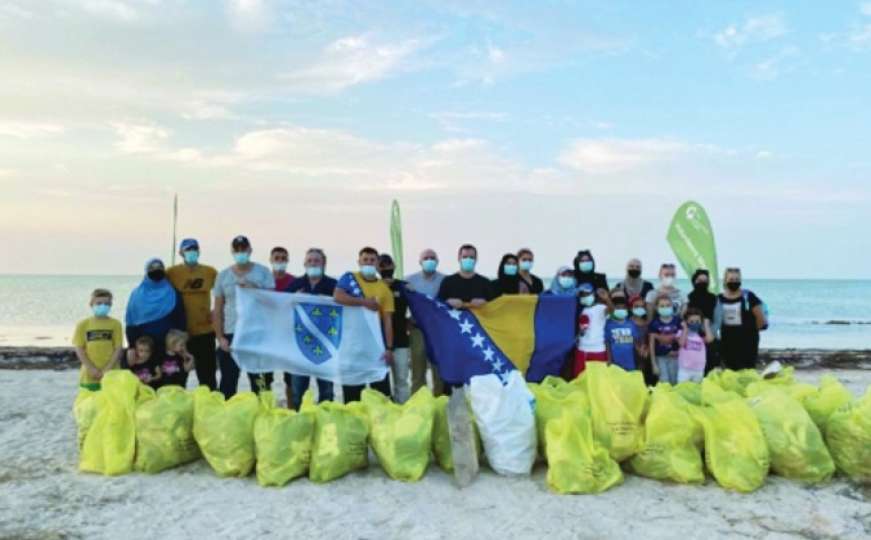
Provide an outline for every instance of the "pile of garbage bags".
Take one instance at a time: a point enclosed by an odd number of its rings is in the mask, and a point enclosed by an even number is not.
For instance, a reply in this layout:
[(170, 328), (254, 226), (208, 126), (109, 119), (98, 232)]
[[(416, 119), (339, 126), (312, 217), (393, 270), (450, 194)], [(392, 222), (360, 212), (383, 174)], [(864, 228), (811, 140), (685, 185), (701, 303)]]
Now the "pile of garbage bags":
[[(825, 482), (838, 472), (856, 482), (871, 483), (871, 388), (858, 400), (834, 377), (824, 376), (818, 386), (796, 382), (791, 367), (768, 379), (753, 370), (711, 372), (701, 383), (662, 384), (647, 389), (640, 373), (592, 362), (581, 376), (570, 382), (551, 376), (538, 383), (526, 383), (518, 372), (473, 377), (466, 390), (479, 457), (501, 475), (529, 475), (537, 460), (547, 463), (546, 484), (556, 493), (600, 493), (622, 483), (625, 473), (679, 484), (702, 484), (708, 475), (724, 488), (750, 493), (763, 485), (769, 473), (809, 485)], [(106, 373), (100, 392), (81, 390), (72, 407), (78, 428), (79, 470), (113, 476), (132, 472), (155, 473), (204, 458), (218, 476), (245, 477), (254, 472), (260, 486), (282, 486), (302, 476), (323, 484), (369, 466), (370, 450), (385, 473), (395, 481), (420, 481), (433, 461), (446, 472), (454, 470), (446, 395), (436, 398), (424, 387), (401, 406), (371, 388), (363, 392), (360, 403), (315, 403), (307, 392), (299, 412), (277, 407), (273, 393), (240, 392), (229, 400), (203, 386), (191, 392), (170, 385), (155, 392), (126, 370)]]

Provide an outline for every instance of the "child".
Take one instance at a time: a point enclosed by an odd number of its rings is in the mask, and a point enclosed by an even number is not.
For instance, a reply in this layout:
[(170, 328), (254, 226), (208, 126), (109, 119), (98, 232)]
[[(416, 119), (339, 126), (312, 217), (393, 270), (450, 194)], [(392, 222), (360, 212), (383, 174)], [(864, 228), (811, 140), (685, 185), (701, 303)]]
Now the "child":
[(135, 342), (133, 349), (128, 349), (127, 354), (127, 366), (140, 380), (144, 384), (157, 388), (162, 375), (160, 368), (153, 357), (155, 348), (153, 339), (149, 336), (140, 336)]
[(592, 285), (585, 283), (579, 287), (581, 310), (579, 318), (579, 335), (572, 377), (576, 378), (585, 370), (587, 361), (596, 361), (607, 362), (608, 358), (605, 341), (605, 327), (610, 301), (607, 291), (601, 289), (595, 293)]
[(649, 326), (649, 334), (650, 348), (655, 358), (654, 373), (658, 374), (660, 381), (672, 384), (677, 384), (677, 360), (678, 350), (676, 337), (681, 327), (681, 320), (675, 313), (674, 303), (669, 295), (660, 295), (656, 302), (656, 313)]
[(105, 372), (115, 368), (121, 356), (123, 335), (120, 321), (108, 316), (111, 309), (113, 297), (110, 291), (98, 288), (92, 292), (89, 304), (93, 315), (79, 322), (76, 327), (72, 341), (81, 366), (79, 381), (80, 387), (95, 391), (100, 389), (100, 382)]
[(194, 358), (187, 350), (187, 346), (188, 333), (178, 330), (172, 329), (167, 333), (166, 340), (166, 355), (159, 367), (161, 374), (161, 386), (170, 385), (177, 385), (184, 388), (189, 374), (194, 364)]
[(619, 294), (613, 298), (613, 307), (612, 318), (607, 321), (605, 328), (606, 343), (609, 363), (617, 365), (627, 371), (638, 369), (635, 360), (635, 341), (639, 334), (637, 326), (630, 320), (625, 297)]
[(678, 334), (679, 351), (678, 356), (678, 382), (690, 381), (701, 382), (704, 377), (706, 362), (706, 344), (713, 342), (713, 335), (710, 329), (709, 322), (698, 308), (691, 307), (686, 310), (685, 319), (681, 330)]
[(650, 352), (648, 331), (649, 325), (646, 304), (643, 296), (637, 295), (630, 298), (629, 303), (631, 310), (631, 320), (635, 325), (638, 331), (635, 343), (635, 357), (636, 365), (642, 372), (647, 386), (654, 386), (658, 381), (653, 369)]

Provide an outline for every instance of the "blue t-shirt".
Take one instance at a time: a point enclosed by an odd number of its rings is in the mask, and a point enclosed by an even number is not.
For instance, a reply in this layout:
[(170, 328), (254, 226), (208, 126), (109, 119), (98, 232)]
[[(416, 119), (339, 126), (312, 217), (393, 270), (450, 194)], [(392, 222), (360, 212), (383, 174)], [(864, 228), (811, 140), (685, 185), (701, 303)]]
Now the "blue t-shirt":
[(605, 336), (606, 342), (611, 352), (611, 359), (613, 363), (628, 371), (636, 370), (635, 359), (635, 341), (639, 335), (639, 330), (636, 324), (630, 320), (622, 320), (609, 319), (606, 324), (605, 331)]
[[(658, 314), (650, 324), (648, 330), (649, 334), (676, 335), (681, 329), (681, 319), (677, 316), (673, 316), (671, 320), (667, 323), (662, 321)], [(676, 339), (671, 345), (663, 344), (657, 341), (655, 347), (655, 356), (666, 356), (673, 351), (677, 351), (679, 347)]]

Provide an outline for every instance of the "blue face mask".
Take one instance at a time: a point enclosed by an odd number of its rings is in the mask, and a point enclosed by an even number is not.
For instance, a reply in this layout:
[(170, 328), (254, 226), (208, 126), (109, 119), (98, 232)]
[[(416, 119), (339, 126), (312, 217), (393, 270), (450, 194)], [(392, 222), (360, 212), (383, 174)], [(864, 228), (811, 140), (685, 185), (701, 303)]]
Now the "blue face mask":
[(697, 334), (701, 332), (702, 328), (702, 324), (700, 323), (689, 323), (688, 325), (688, 329), (690, 332), (697, 333)]
[(246, 252), (237, 252), (233, 254), (234, 261), (240, 265), (244, 265), (250, 263), (250, 253)]
[(465, 257), (460, 260), (460, 267), (462, 271), (467, 272), (473, 272), (475, 268), (476, 262), (476, 258)]
[(199, 256), (199, 252), (195, 250), (188, 251), (184, 251), (183, 256), (185, 263), (189, 265), (194, 265), (198, 263)]
[(570, 276), (559, 276), (558, 281), (561, 288), (566, 289), (573, 289), (576, 284), (574, 277)]
[(628, 309), (618, 308), (614, 310), (613, 314), (615, 318), (619, 320), (623, 320), (627, 318), (628, 314)]
[(424, 272), (429, 273), (433, 273), (436, 269), (438, 265), (438, 261), (434, 259), (425, 259), (421, 262), (421, 266)]
[(533, 261), (529, 260), (523, 260), (519, 262), (519, 266), (520, 270), (527, 272), (531, 270), (533, 266)]
[(503, 267), (504, 274), (508, 276), (514, 276), (516, 275), (518, 270), (518, 266), (513, 264), (505, 264)]
[(593, 295), (588, 295), (584, 296), (580, 296), (580, 302), (583, 306), (588, 307), (592, 306), (595, 302), (595, 299)]
[(636, 307), (638, 308), (633, 308), (632, 313), (637, 317), (646, 317), (647, 313), (646, 309), (641, 307)]
[(92, 306), (92, 311), (95, 317), (107, 317), (111, 309), (111, 304), (97, 304)]
[(320, 278), (323, 274), (323, 268), (319, 266), (312, 266), (306, 268), (306, 275), (311, 278)]
[(666, 318), (671, 317), (674, 315), (674, 311), (673, 307), (659, 307), (657, 311), (660, 316)]
[(594, 268), (594, 263), (591, 261), (583, 261), (579, 263), (579, 268), (581, 272), (586, 273), (592, 272)]
[(364, 278), (368, 278), (370, 279), (375, 277), (377, 272), (375, 265), (360, 265), (360, 272)]

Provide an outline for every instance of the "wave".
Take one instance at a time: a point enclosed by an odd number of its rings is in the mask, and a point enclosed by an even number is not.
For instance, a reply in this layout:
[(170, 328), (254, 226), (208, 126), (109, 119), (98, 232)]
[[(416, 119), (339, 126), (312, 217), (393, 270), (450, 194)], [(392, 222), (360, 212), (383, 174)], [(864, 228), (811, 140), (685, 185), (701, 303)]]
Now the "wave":
[(805, 326), (809, 325), (822, 326), (871, 326), (871, 319), (819, 319), (785, 318), (773, 318), (772, 324), (787, 326)]

